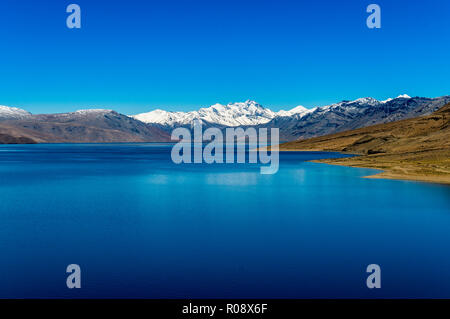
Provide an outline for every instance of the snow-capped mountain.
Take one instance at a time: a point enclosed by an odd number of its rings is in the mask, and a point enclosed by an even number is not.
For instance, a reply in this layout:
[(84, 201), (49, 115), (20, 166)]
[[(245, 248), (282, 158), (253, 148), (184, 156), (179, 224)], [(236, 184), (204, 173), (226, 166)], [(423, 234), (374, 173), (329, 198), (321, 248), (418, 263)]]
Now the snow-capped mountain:
[(244, 102), (230, 103), (226, 105), (219, 104), (215, 104), (207, 108), (201, 108), (197, 111), (185, 112), (171, 112), (158, 109), (153, 111), (132, 116), (134, 118), (143, 122), (158, 124), (171, 127), (178, 126), (191, 125), (194, 120), (199, 120), (204, 123), (209, 124), (216, 124), (222, 126), (230, 126), (228, 127), (258, 125), (267, 123), (274, 118), (278, 116), (290, 116), (294, 114), (305, 114), (311, 111), (302, 106), (298, 106), (288, 111), (283, 110), (276, 112), (266, 108), (254, 101), (248, 100)]
[(298, 115), (302, 116), (310, 112), (314, 111), (314, 109), (308, 109), (300, 105), (288, 111), (281, 110), (277, 112), (276, 111), (276, 116), (291, 116), (295, 114), (300, 114)]
[(150, 112), (136, 115), (132, 117), (146, 123), (153, 123), (170, 126), (178, 126), (192, 124), (194, 120), (199, 120), (204, 123), (215, 124), (226, 126), (242, 126), (262, 124), (266, 123), (276, 116), (276, 113), (262, 106), (254, 101), (248, 101), (240, 103), (232, 103), (225, 105), (219, 104), (215, 104), (207, 108), (201, 108), (197, 111), (185, 112), (170, 112), (158, 109)]
[(275, 112), (253, 101), (226, 104), (217, 104), (191, 112), (170, 112), (162, 110), (156, 110), (130, 117), (108, 109), (89, 109), (66, 113), (33, 115), (25, 110), (0, 105), (0, 129), (7, 133), (12, 132), (39, 142), (153, 142), (170, 140), (170, 132), (177, 127), (192, 128), (195, 119), (202, 121), (205, 127), (216, 127), (220, 129), (239, 126), (261, 128), (279, 128), (280, 141), (285, 141), (315, 137), (378, 124), (430, 114), (450, 102), (450, 95), (435, 98), (413, 97), (404, 94), (394, 98), (380, 101), (370, 97), (362, 98), (351, 101), (343, 101), (325, 106), (308, 109), (300, 105), (290, 110)]
[(153, 124), (157, 124), (168, 129), (181, 126), (192, 126), (195, 120), (199, 120), (203, 123), (209, 126), (225, 127), (248, 126), (259, 126), (267, 124), (274, 121), (278, 123), (291, 122), (296, 122), (313, 114), (320, 117), (330, 112), (334, 114), (344, 114), (352, 118), (365, 113), (368, 108), (376, 108), (388, 104), (392, 101), (412, 99), (408, 95), (404, 94), (394, 99), (391, 98), (384, 101), (379, 101), (370, 97), (360, 98), (353, 101), (344, 101), (325, 106), (308, 109), (300, 105), (288, 111), (283, 110), (276, 112), (266, 108), (254, 101), (248, 100), (244, 102), (232, 103), (226, 105), (216, 104), (206, 108), (201, 108), (197, 111), (185, 112), (172, 112), (159, 109), (153, 111), (132, 116), (130, 116), (145, 123)]
[[(406, 94), (404, 94), (397, 96), (396, 100), (397, 99), (402, 98), (407, 99), (411, 98), (410, 96)], [(392, 98), (388, 98), (388, 99), (381, 101), (381, 103), (385, 103), (390, 101), (394, 99)]]
[(22, 109), (13, 107), (3, 106), (0, 105), (0, 119), (22, 119), (31, 116), (31, 113), (28, 112)]
[(430, 114), (446, 104), (450, 102), (450, 96), (446, 96), (435, 98), (410, 97), (406, 95), (400, 95), (399, 97), (382, 101), (371, 98), (360, 98), (353, 101), (345, 101), (321, 107), (318, 107), (301, 116), (297, 114), (285, 117), (276, 117), (269, 122), (258, 127), (279, 128), (281, 140), (293, 140), (301, 138), (307, 138), (325, 135), (377, 124), (385, 123)]

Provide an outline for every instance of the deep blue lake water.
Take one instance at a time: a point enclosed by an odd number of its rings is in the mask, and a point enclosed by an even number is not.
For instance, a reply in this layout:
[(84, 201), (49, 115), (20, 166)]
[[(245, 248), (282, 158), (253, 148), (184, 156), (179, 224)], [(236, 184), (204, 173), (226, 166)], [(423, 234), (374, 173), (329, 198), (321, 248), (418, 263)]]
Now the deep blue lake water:
[[(100, 145), (0, 145), (0, 298), (47, 297), (77, 298), (82, 297), (223, 298), (398, 297), (450, 297), (450, 187), (425, 183), (360, 178), (372, 174), (375, 170), (341, 167), (305, 161), (330, 156), (317, 152), (280, 153), (280, 171), (273, 175), (261, 175), (258, 164), (172, 164), (170, 157), (170, 146), (159, 144), (104, 144)], [(66, 266), (79, 263), (82, 271), (82, 289), (66, 288)], [(374, 263), (381, 266), (381, 289), (368, 289), (366, 267)]]

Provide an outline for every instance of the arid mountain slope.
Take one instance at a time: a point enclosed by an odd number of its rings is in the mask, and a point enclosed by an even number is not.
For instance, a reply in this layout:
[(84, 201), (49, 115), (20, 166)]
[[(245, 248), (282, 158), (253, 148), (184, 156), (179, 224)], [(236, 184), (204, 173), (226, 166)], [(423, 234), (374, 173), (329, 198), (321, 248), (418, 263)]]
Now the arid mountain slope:
[(332, 151), (344, 152), (363, 155), (358, 157), (348, 158), (320, 160), (324, 162), (332, 164), (382, 169), (386, 171), (374, 177), (420, 180), (425, 181), (431, 181), (450, 184), (450, 104), (447, 104), (431, 115), (377, 125), (320, 137), (286, 143), (281, 145), (280, 150), (291, 151), (295, 150)]
[(259, 126), (270, 128), (280, 128), (280, 140), (285, 141), (290, 141), (300, 139), (304, 139), (328, 135), (378, 124), (382, 124), (396, 121), (404, 119), (414, 118), (424, 115), (428, 115), (450, 102), (450, 96), (444, 96), (436, 98), (410, 97), (400, 97), (386, 101), (380, 101), (370, 98), (363, 98), (352, 101), (344, 101), (331, 105), (317, 108), (313, 111), (301, 116), (295, 114), (288, 117), (277, 117), (268, 123)]
[(0, 144), (35, 144), (37, 143), (33, 140), (29, 138), (25, 137), (20, 137), (12, 136), (8, 134), (1, 134), (0, 132)]
[(16, 120), (6, 120), (0, 121), (0, 133), (9, 135), (17, 138), (21, 137), (26, 138), (39, 143), (93, 143), (116, 142), (153, 142), (170, 141), (170, 135), (157, 127), (143, 123), (134, 119), (114, 111), (104, 110), (90, 110), (70, 113), (35, 115)]

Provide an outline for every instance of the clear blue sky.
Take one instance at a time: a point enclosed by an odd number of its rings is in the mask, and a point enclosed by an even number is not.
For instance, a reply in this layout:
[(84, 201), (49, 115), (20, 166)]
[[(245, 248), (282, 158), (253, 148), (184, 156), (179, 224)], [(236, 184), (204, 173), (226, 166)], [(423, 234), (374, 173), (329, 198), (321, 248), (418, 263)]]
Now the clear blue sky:
[[(158, 107), (173, 110), (189, 110), (212, 104), (252, 99), (275, 110), (290, 108), (300, 104), (308, 107), (367, 96), (382, 99), (404, 93), (414, 96), (437, 96), (450, 94), (450, 1), (446, 0), (346, 0), (272, 1), (223, 0), (106, 1), (94, 0), (1, 0), (0, 8), (0, 104), (21, 107), (35, 113), (71, 111), (86, 107), (111, 108), (126, 114), (144, 112)], [(74, 31), (66, 27), (66, 6), (71, 3), (80, 4), (82, 11), (82, 28)], [(377, 30), (366, 28), (366, 6), (371, 3), (380, 4), (382, 12), (382, 28)]]

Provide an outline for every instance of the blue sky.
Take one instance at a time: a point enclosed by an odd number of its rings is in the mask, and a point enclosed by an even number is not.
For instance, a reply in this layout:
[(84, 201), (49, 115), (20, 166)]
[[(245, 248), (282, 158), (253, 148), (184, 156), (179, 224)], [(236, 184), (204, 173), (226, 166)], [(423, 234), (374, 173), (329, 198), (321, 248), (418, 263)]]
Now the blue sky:
[[(252, 99), (275, 110), (288, 109), (300, 104), (308, 107), (367, 96), (383, 99), (405, 93), (414, 96), (437, 96), (450, 94), (450, 0), (371, 0), (259, 1), (233, 0), (184, 1), (176, 0), (153, 1), (47, 0), (1, 0), (0, 8), (0, 104), (21, 107), (35, 113), (72, 111), (81, 108), (112, 108), (127, 115), (159, 108), (174, 110), (189, 110), (217, 103), (225, 103)], [(82, 28), (78, 30), (66, 28), (66, 6), (71, 3), (78, 3), (82, 11)], [(382, 29), (368, 29), (366, 25), (366, 6), (375, 2), (381, 6)]]

